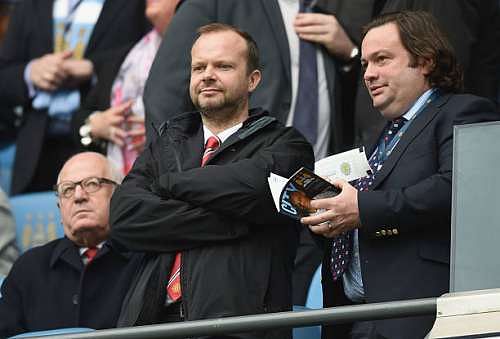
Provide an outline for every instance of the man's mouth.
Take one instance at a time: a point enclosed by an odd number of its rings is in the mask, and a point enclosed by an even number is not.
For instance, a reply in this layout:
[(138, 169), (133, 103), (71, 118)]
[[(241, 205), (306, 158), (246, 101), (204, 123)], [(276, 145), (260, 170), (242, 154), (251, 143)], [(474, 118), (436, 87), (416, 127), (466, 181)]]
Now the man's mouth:
[(370, 92), (372, 96), (375, 96), (382, 93), (383, 89), (385, 86), (386, 85), (376, 84), (374, 85), (370, 85), (369, 88)]

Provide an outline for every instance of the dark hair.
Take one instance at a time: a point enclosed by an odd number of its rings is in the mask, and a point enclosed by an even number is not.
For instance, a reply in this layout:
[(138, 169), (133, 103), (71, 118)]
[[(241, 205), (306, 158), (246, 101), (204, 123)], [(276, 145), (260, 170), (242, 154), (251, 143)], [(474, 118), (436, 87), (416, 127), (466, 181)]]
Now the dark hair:
[(463, 75), (462, 70), (457, 61), (454, 50), (446, 36), (439, 26), (435, 18), (429, 13), (422, 11), (402, 11), (384, 14), (376, 18), (363, 28), (363, 39), (371, 29), (391, 23), (393, 23), (397, 26), (402, 44), (410, 55), (410, 67), (415, 67), (423, 59), (428, 59), (431, 63), (431, 70), (427, 78), (431, 87), (435, 87), (445, 92), (461, 92), (463, 89)]
[(259, 53), (257, 44), (250, 34), (230, 25), (219, 23), (212, 23), (200, 27), (197, 31), (198, 35), (196, 40), (204, 34), (218, 32), (231, 31), (237, 34), (242, 37), (245, 41), (247, 45), (247, 70), (249, 74), (255, 70), (259, 70), (260, 68)]

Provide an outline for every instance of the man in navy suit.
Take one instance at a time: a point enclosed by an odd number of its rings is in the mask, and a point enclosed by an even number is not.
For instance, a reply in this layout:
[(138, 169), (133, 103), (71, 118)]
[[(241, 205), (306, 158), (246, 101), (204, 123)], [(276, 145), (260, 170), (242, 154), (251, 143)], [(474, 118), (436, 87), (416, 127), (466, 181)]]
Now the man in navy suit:
[[(312, 201), (311, 206), (326, 211), (301, 219), (312, 231), (327, 238), (323, 274), (324, 304), (328, 306), (368, 303), (439, 296), (449, 290), (449, 270), (453, 125), (498, 119), (491, 102), (475, 96), (458, 94), (462, 87), (462, 74), (448, 41), (440, 30), (434, 18), (428, 13), (407, 11), (383, 15), (366, 26), (362, 47), (361, 61), (364, 74), (364, 81), (375, 107), (389, 122), (368, 153), (373, 174), (359, 180), (354, 186), (344, 181), (334, 181), (341, 190), (339, 196)], [(408, 318), (354, 323), (350, 325), (326, 327), (323, 332), (324, 338), (423, 338), (433, 324), (434, 317), (414, 317)]]
[(22, 255), (15, 263), (1, 287), (0, 310), (0, 339), (24, 332), (46, 330), (68, 327), (84, 327), (99, 329), (115, 327), (121, 310), (122, 301), (142, 261), (142, 254), (119, 253), (106, 241), (110, 232), (109, 221), (109, 206), (111, 197), (122, 176), (102, 154), (87, 152), (78, 154), (67, 161), (60, 172), (56, 189), (65, 237), (31, 249)]

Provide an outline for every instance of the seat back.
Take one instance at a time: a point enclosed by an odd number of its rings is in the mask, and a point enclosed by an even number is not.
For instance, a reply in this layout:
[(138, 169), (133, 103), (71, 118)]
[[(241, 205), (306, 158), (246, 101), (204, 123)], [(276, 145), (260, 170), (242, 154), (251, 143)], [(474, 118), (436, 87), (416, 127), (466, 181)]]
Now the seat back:
[(306, 300), (305, 307), (312, 309), (318, 309), (323, 308), (323, 298), (321, 280), (321, 273), (322, 265), (319, 265), (311, 281)]
[(18, 247), (21, 253), (30, 248), (41, 245), (53, 240), (64, 236), (64, 231), (61, 222), (60, 212), (57, 206), (57, 198), (52, 190), (45, 192), (41, 192), (18, 195), (10, 198), (11, 207), (16, 223), (16, 235)]
[[(292, 334), (293, 339), (321, 339), (321, 326), (309, 326), (305, 327), (297, 327), (293, 328), (293, 336)], [(309, 308), (302, 306), (294, 305), (293, 307), (293, 311), (303, 311), (310, 310)]]
[(91, 332), (96, 330), (89, 328), (60, 328), (62, 329), (57, 329), (41, 331), (36, 331), (23, 333), (9, 338), (24, 338), (39, 337), (50, 336), (66, 334), (73, 334)]
[(16, 149), (15, 143), (5, 142), (0, 142), (0, 186), (7, 195), (9, 195), (10, 191), (13, 165)]

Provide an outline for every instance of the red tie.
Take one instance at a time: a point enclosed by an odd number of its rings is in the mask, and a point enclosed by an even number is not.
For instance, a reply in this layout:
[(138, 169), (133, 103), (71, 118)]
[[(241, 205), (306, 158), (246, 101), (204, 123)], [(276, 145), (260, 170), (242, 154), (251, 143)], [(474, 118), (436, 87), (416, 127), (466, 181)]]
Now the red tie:
[[(171, 271), (169, 280), (167, 286), (167, 294), (169, 298), (172, 302), (178, 301), (182, 294), (181, 292), (180, 277), (181, 258), (181, 254), (182, 253), (178, 252), (175, 257), (174, 263)], [(216, 136), (212, 136), (207, 139), (205, 146), (205, 150), (202, 159), (201, 163), (201, 167), (203, 167), (213, 155), (217, 150), (220, 146), (220, 139)]]
[(90, 264), (96, 255), (98, 250), (98, 248), (94, 247), (90, 247), (92, 248), (88, 248), (84, 253), (87, 259), (86, 265)]

